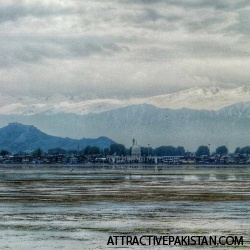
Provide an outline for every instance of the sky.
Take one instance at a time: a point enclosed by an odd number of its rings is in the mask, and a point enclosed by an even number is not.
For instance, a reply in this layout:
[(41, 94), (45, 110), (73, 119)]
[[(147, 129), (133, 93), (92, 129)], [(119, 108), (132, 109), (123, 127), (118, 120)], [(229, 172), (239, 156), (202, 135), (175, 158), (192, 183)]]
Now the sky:
[(13, 103), (20, 98), (27, 96), (36, 100), (45, 100), (52, 96), (60, 98), (66, 95), (78, 97), (82, 100), (101, 98), (118, 98), (147, 97), (161, 94), (165, 94), (197, 86), (218, 86), (227, 88), (234, 87), (249, 83), (250, 75), (250, 0), (244, 0), (94, 0), (9, 0), (0, 2), (0, 93), (3, 98), (5, 95), (13, 97)]

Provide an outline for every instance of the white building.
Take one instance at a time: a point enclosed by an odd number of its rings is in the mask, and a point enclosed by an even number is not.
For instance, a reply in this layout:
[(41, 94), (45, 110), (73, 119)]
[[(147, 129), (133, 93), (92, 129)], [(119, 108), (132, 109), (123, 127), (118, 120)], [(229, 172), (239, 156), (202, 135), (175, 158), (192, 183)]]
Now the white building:
[(135, 139), (133, 139), (133, 145), (131, 151), (131, 156), (134, 157), (141, 157), (141, 150), (140, 146), (137, 145), (137, 141), (135, 144)]
[(143, 158), (141, 155), (141, 148), (133, 138), (132, 143), (133, 141), (133, 145), (131, 149), (131, 155), (129, 156), (112, 156), (108, 157), (111, 162), (116, 163), (138, 163), (143, 162), (144, 159)]

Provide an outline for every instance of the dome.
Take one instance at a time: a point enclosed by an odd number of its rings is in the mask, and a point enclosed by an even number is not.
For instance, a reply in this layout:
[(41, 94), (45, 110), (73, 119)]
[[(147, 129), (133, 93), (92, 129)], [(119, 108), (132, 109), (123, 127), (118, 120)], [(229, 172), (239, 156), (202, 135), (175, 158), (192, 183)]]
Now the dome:
[(140, 146), (136, 145), (135, 144), (132, 148), (131, 153), (132, 156), (136, 157), (140, 157), (141, 155), (141, 150)]

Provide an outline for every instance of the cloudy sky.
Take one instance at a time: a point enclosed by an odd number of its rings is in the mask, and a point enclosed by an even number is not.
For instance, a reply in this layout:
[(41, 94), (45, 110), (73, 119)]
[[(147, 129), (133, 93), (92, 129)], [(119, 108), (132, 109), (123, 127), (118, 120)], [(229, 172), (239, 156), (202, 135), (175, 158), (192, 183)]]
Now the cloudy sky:
[(99, 98), (118, 98), (145, 97), (172, 92), (196, 86), (212, 86), (233, 87), (248, 83), (250, 78), (250, 0), (113, 0), (9, 0), (0, 2), (0, 80), (1, 96), (8, 95), (17, 98), (24, 96), (29, 96), (36, 99), (64, 95), (78, 96), (84, 100)]

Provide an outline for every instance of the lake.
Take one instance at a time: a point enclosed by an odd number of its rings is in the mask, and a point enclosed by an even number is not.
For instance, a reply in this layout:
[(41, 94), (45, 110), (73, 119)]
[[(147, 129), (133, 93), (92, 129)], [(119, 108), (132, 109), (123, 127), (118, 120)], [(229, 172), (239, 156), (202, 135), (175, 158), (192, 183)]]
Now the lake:
[[(108, 236), (119, 235), (139, 236), (144, 235), (233, 235), (244, 236), (244, 248), (250, 248), (249, 240), (250, 230), (250, 166), (198, 166), (194, 165), (186, 166), (178, 165), (174, 166), (112, 165), (73, 165), (69, 166), (31, 165), (0, 165), (0, 249), (80, 249), (119, 249), (123, 246), (113, 247), (107, 246)], [(182, 246), (176, 247), (158, 246), (153, 249), (194, 249), (193, 246), (186, 247)], [(143, 249), (142, 246), (130, 246), (129, 249)], [(211, 249), (211, 247), (197, 247), (197, 249)], [(220, 246), (219, 249), (229, 249), (226, 247)]]

